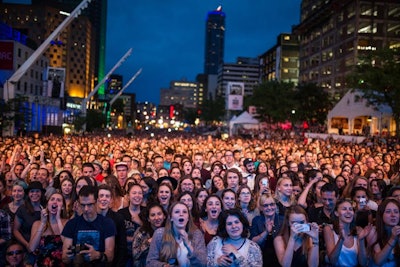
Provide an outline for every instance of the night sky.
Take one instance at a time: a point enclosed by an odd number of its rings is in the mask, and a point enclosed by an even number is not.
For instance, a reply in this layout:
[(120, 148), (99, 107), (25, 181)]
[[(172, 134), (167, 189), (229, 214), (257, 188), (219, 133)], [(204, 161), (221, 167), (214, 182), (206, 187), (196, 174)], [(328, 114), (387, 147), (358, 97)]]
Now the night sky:
[(221, 5), (226, 15), (225, 26), (225, 52), (224, 61), (228, 63), (236, 62), (238, 56), (256, 57), (266, 51), (274, 45), (278, 34), (291, 32), (291, 27), (300, 22), (300, 6), (301, 0), (227, 0), (223, 1), (199, 0), (120, 0), (116, 1), (108, 1), (108, 8), (106, 58), (106, 73), (110, 70), (129, 48), (133, 48), (133, 54), (114, 73), (123, 75), (126, 84), (139, 68), (143, 68), (141, 75), (127, 88), (127, 92), (134, 92), (137, 96), (137, 101), (148, 101), (158, 104), (160, 88), (169, 88), (170, 81), (184, 78), (189, 81), (195, 81), (196, 75), (203, 72), (204, 58), (205, 27), (207, 13)]
[[(235, 63), (237, 57), (256, 57), (269, 49), (276, 44), (277, 34), (291, 32), (292, 26), (300, 22), (300, 0), (223, 0), (219, 1), (209, 0), (108, 0), (108, 6), (106, 54), (106, 74), (131, 47), (134, 53), (113, 73), (123, 75), (125, 84), (142, 67), (142, 72), (126, 91), (136, 93), (138, 102), (148, 101), (158, 104), (160, 88), (169, 88), (170, 81), (184, 78), (189, 81), (195, 81), (196, 75), (203, 72), (204, 60), (206, 16), (208, 12), (214, 10), (221, 5), (226, 15), (225, 26), (225, 52), (224, 61), (228, 63)], [(7, 2), (22, 3), (29, 3), (31, 0), (7, 0)]]

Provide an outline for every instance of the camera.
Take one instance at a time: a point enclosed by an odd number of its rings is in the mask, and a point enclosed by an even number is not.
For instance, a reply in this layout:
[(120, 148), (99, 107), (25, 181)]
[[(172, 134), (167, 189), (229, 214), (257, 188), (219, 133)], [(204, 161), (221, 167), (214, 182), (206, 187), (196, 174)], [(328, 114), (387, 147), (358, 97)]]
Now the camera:
[(75, 246), (71, 246), (70, 249), (73, 254), (78, 254), (83, 250), (87, 250), (89, 249), (86, 245), (82, 244), (76, 244)]

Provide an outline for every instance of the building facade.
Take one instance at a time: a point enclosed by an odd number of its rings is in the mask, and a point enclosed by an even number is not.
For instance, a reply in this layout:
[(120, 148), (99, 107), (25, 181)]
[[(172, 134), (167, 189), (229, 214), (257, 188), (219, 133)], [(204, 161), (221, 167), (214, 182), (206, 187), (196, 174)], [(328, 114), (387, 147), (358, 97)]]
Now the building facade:
[(223, 63), (224, 59), (224, 51), (225, 29), (225, 14), (222, 10), (221, 6), (215, 10), (208, 12), (207, 17), (206, 24), (205, 47), (205, 55), (204, 70), (204, 74), (218, 74), (219, 67)]
[(203, 92), (203, 88), (198, 85), (200, 84), (196, 82), (180, 81), (172, 81), (170, 84), (170, 88), (166, 89), (161, 89), (160, 94), (160, 106), (164, 106), (179, 105), (183, 108), (190, 109), (194, 109), (199, 107), (202, 103), (204, 96)]
[(257, 58), (238, 57), (236, 63), (224, 63), (221, 67), (218, 74), (218, 96), (226, 97), (228, 83), (244, 83), (244, 96), (252, 95), (254, 87), (260, 83), (260, 72), (258, 60)]
[(325, 88), (338, 100), (347, 92), (346, 78), (352, 71), (353, 66), (357, 64), (360, 55), (384, 48), (400, 47), (400, 2), (396, 0), (332, 0), (328, 1), (318, 0), (303, 0), (301, 6), (301, 22), (293, 30), (294, 34), (301, 36), (300, 43), (300, 63), (299, 78), (300, 82), (316, 83)]
[(287, 33), (283, 33), (278, 36), (276, 45), (263, 54), (259, 56), (260, 72), (260, 77), (262, 81), (271, 81), (276, 80), (284, 82), (292, 82), (296, 85), (298, 83), (299, 67), (299, 40), (298, 36), (293, 34)]
[[(85, 97), (104, 76), (105, 58), (105, 39), (107, 0), (100, 0), (98, 1), (92, 1), (87, 9), (83, 11), (82, 15), (72, 21), (72, 23), (59, 35), (58, 39), (53, 41), (44, 54), (48, 58), (50, 67), (65, 68), (66, 72), (65, 87), (67, 94), (72, 97)], [(0, 6), (0, 17), (3, 22), (26, 35), (36, 43), (37, 47), (61, 24), (67, 14), (71, 12), (81, 1), (73, 0), (66, 1), (46, 0), (33, 0), (31, 4), (10, 4), (5, 1)], [(104, 90), (98, 92), (104, 94)]]

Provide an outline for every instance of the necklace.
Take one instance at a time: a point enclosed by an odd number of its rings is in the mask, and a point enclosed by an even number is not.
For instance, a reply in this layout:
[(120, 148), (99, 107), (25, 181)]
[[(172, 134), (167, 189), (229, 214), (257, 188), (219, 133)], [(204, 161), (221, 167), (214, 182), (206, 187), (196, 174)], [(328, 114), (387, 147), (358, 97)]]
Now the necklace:
[[(243, 241), (242, 244), (236, 249), (239, 250), (242, 248), (246, 241), (246, 238), (243, 238)], [(236, 241), (242, 239), (240, 238), (236, 239), (231, 239), (232, 241)], [(223, 246), (225, 244), (225, 240), (223, 240), (222, 242)], [(232, 245), (236, 247), (236, 246), (232, 244)]]

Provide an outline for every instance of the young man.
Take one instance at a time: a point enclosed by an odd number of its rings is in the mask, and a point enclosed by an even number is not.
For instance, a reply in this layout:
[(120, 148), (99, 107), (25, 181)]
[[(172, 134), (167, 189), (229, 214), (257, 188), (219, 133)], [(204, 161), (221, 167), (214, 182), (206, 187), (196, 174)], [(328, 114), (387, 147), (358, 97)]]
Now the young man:
[(114, 259), (111, 266), (118, 267), (125, 267), (127, 260), (127, 243), (124, 218), (119, 213), (115, 212), (110, 209), (110, 205), (112, 201), (112, 197), (111, 188), (105, 184), (101, 184), (98, 188), (97, 213), (101, 215), (106, 217), (112, 219), (116, 227), (115, 246), (115, 250)]
[(102, 267), (112, 262), (114, 257), (116, 228), (114, 222), (109, 218), (97, 214), (97, 205), (98, 193), (96, 187), (87, 186), (83, 186), (79, 193), (79, 205), (81, 206), (83, 213), (81, 216), (77, 216), (67, 222), (63, 230), (62, 235), (64, 239), (63, 246), (62, 259), (64, 263), (68, 264), (72, 263), (76, 266), (95, 266)]

